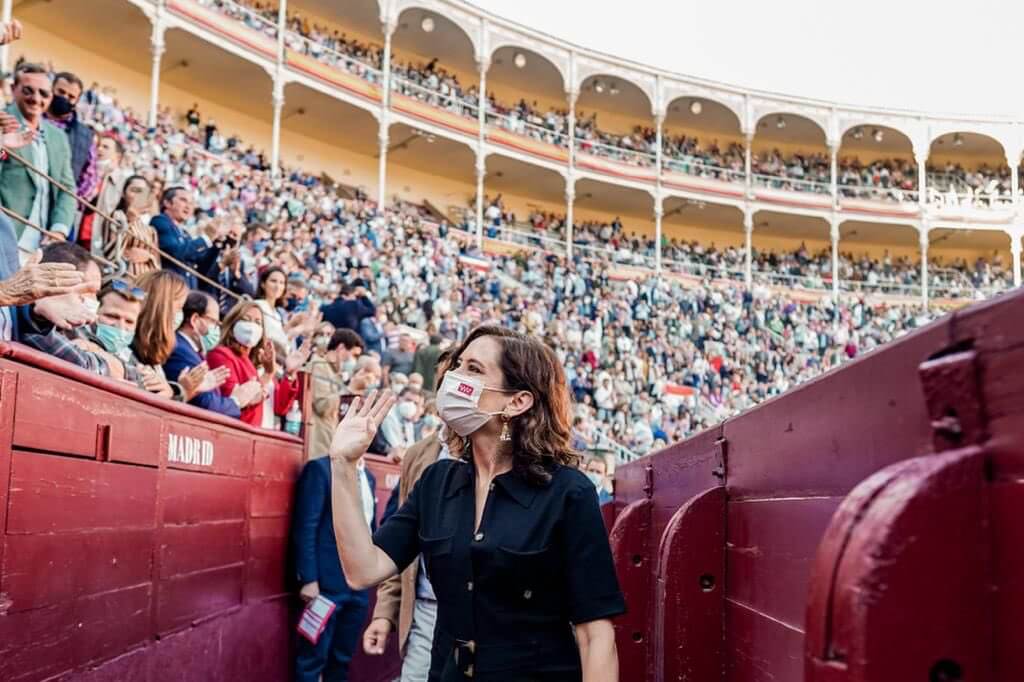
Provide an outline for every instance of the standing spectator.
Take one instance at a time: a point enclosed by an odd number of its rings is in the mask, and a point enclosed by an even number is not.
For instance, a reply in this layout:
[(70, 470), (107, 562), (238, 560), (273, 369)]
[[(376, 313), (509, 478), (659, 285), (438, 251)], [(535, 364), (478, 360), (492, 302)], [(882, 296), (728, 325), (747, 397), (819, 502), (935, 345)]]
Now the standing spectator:
[[(66, 187), (76, 187), (71, 165), (71, 151), (65, 133), (44, 118), (44, 114), (50, 105), (52, 89), (47, 70), (42, 65), (29, 63), (21, 66), (15, 74), (13, 93), (14, 102), (6, 108), (6, 113), (35, 133), (34, 139), (17, 152), (40, 171), (48, 174)], [(9, 156), (0, 162), (0, 204), (32, 223), (66, 238), (70, 236), (76, 213), (76, 200), (72, 195), (55, 187), (35, 172)], [(41, 234), (17, 222), (15, 228), (20, 247), (30, 252), (35, 251), (42, 241)]]
[(53, 78), (53, 95), (47, 113), (48, 120), (66, 133), (70, 148), (72, 173), (76, 181), (79, 197), (93, 197), (98, 183), (97, 154), (94, 130), (79, 120), (75, 110), (83, 91), (84, 85), (79, 77), (69, 72), (60, 72)]
[(215, 122), (213, 118), (210, 118), (207, 123), (204, 129), (204, 147), (207, 151), (211, 151), (211, 142), (216, 135), (218, 130)]
[[(301, 587), (300, 597), (307, 602), (322, 596), (337, 606), (315, 646), (304, 638), (299, 637), (295, 668), (295, 682), (347, 681), (349, 665), (368, 611), (369, 591), (349, 588), (344, 575), (335, 538), (331, 505), (332, 467), (329, 456), (321, 456), (306, 463), (297, 485), (292, 540), (295, 563)], [(375, 500), (376, 479), (361, 460), (358, 465), (362, 516), (371, 533), (376, 531)]]
[(378, 310), (376, 315), (363, 318), (360, 323), (359, 332), (366, 346), (366, 350), (375, 352), (379, 355), (383, 355), (385, 348), (386, 341), (385, 334), (385, 326), (387, 322), (387, 313), (383, 310)]
[(435, 377), (437, 365), (442, 352), (441, 345), (443, 338), (437, 334), (432, 334), (427, 345), (416, 350), (414, 355), (413, 372), (421, 376), (421, 385), (433, 387), (435, 384)]
[(586, 464), (585, 471), (588, 477), (595, 486), (598, 496), (599, 504), (603, 505), (612, 501), (613, 498), (607, 489), (608, 480), (607, 473), (607, 462), (602, 456), (594, 456), (589, 459)]
[[(89, 198), (96, 207), (95, 213), (90, 207), (85, 207), (82, 221), (79, 231), (79, 243), (88, 247), (94, 255), (104, 254), (114, 240), (114, 228), (102, 215), (111, 215), (122, 201), (126, 184), (133, 175), (130, 165), (125, 164), (125, 144), (114, 134), (105, 134), (96, 141), (98, 178), (95, 194)], [(152, 200), (147, 191), (146, 207)]]
[(194, 103), (190, 109), (186, 112), (186, 122), (188, 126), (188, 134), (192, 137), (198, 139), (199, 129), (201, 121), (201, 116), (198, 103)]
[[(160, 200), (161, 213), (153, 217), (150, 224), (157, 231), (159, 250), (188, 267), (200, 272), (205, 272), (211, 268), (220, 251), (206, 235), (191, 238), (181, 225), (187, 222), (193, 215), (193, 204), (190, 191), (178, 185), (165, 190)], [(197, 279), (193, 273), (176, 263), (168, 261), (163, 263), (163, 267), (183, 276), (191, 290), (197, 287)], [(222, 224), (218, 224), (218, 238), (223, 236), (225, 229)]]
[[(125, 266), (125, 275), (133, 281), (160, 268), (160, 258), (158, 250), (158, 239), (156, 231), (152, 226), (146, 223), (144, 211), (150, 200), (150, 186), (143, 176), (133, 175), (124, 182), (122, 196), (112, 215), (117, 225), (111, 225), (110, 221), (103, 221), (103, 230), (106, 234), (101, 238), (104, 246), (103, 254), (109, 260), (123, 259)], [(120, 236), (114, 230), (121, 231)]]
[(399, 345), (397, 349), (386, 351), (383, 356), (381, 364), (385, 375), (390, 375), (391, 372), (396, 372), (407, 376), (413, 372), (416, 345), (411, 335), (407, 334), (402, 334), (399, 340)]
[(353, 288), (346, 284), (341, 287), (339, 298), (332, 303), (322, 308), (323, 319), (333, 324), (336, 329), (348, 328), (355, 331), (360, 329), (360, 323), (364, 318), (376, 315), (376, 308), (374, 304), (369, 298), (364, 287)]
[(339, 419), (340, 397), (350, 393), (346, 383), (355, 373), (357, 361), (364, 348), (362, 340), (356, 333), (349, 329), (338, 329), (331, 337), (324, 356), (313, 361), (311, 382), (313, 395), (312, 407), (313, 413), (311, 432), (308, 437), (310, 441), (310, 452), (317, 456), (327, 452)]

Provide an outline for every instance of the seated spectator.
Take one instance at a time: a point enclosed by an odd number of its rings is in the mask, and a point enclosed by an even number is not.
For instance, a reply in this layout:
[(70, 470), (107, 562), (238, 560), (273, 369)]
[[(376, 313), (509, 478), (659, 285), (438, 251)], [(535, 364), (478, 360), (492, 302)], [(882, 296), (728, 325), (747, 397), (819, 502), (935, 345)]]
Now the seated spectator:
[(83, 275), (84, 282), (72, 292), (40, 299), (33, 304), (18, 308), (17, 324), (19, 341), (35, 349), (54, 356), (99, 375), (119, 379), (125, 379), (124, 366), (120, 360), (108, 352), (83, 350), (80, 345), (88, 341), (83, 335), (86, 327), (94, 322), (99, 305), (96, 294), (100, 287), (101, 275), (99, 267), (90, 254), (77, 245), (61, 241), (42, 248), (41, 263), (70, 263)]
[[(254, 426), (263, 426), (264, 422), (264, 399), (273, 394), (273, 415), (284, 417), (299, 392), (297, 373), (310, 352), (307, 347), (304, 356), (301, 349), (286, 358), (283, 377), (276, 377), (276, 362), (272, 345), (264, 343), (264, 319), (260, 308), (255, 302), (239, 302), (227, 316), (221, 327), (221, 339), (219, 345), (207, 354), (207, 363), (211, 369), (227, 367), (230, 373), (221, 388), (221, 394), (226, 397), (231, 396), (237, 386), (256, 380), (260, 381), (263, 391), (254, 402), (241, 406), (241, 421)], [(263, 372), (257, 372), (257, 364)]]
[[(218, 345), (221, 333), (219, 308), (215, 300), (204, 292), (189, 292), (183, 311), (183, 320), (177, 331), (175, 347), (163, 367), (169, 381), (178, 381), (181, 375), (197, 367), (204, 366), (206, 354)], [(195, 406), (234, 418), (240, 418), (241, 408), (250, 404), (262, 397), (262, 387), (257, 379), (236, 386), (229, 396), (222, 395), (218, 386), (197, 392), (189, 402)], [(210, 371), (226, 379), (228, 371), (226, 366)]]
[(311, 384), (313, 396), (312, 406), (313, 414), (311, 431), (308, 437), (310, 442), (310, 452), (315, 456), (319, 456), (328, 450), (340, 417), (340, 400), (342, 396), (349, 394), (347, 383), (354, 375), (357, 362), (364, 348), (363, 342), (359, 335), (349, 329), (341, 329), (334, 332), (329, 341), (325, 354), (311, 363)]

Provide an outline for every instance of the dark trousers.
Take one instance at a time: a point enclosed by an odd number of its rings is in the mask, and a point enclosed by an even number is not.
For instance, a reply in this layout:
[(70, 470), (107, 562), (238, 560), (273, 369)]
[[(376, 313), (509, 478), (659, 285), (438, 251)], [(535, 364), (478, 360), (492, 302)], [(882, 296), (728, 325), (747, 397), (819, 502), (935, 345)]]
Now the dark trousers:
[(330, 595), (323, 595), (338, 604), (327, 624), (316, 645), (311, 644), (305, 637), (298, 636), (298, 641), (295, 674), (295, 682), (319, 682), (321, 673), (323, 682), (347, 682), (350, 661), (360, 640), (368, 609), (368, 603), (364, 594), (359, 597), (334, 597)]

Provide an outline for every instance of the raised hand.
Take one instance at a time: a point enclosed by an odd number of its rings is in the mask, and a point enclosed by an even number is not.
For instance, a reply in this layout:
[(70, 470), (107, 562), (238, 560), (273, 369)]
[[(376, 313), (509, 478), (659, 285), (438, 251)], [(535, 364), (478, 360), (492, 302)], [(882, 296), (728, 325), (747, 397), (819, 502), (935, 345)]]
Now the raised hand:
[(0, 22), (0, 45), (6, 45), (14, 42), (20, 39), (23, 33), (23, 27), (20, 21), (13, 18), (10, 22)]
[(359, 459), (370, 445), (381, 423), (396, 402), (395, 396), (389, 391), (380, 392), (374, 391), (364, 400), (357, 396), (336, 429), (329, 451), (331, 459), (353, 463)]
[(289, 377), (292, 376), (307, 362), (312, 350), (312, 337), (307, 337), (299, 348), (287, 356), (285, 360), (285, 372)]
[(41, 250), (37, 250), (28, 262), (11, 277), (0, 283), (0, 305), (9, 306), (26, 305), (43, 298), (87, 291), (88, 287), (85, 283), (84, 274), (76, 270), (74, 264), (64, 263), (52, 263), (40, 264)]
[(214, 390), (220, 388), (230, 376), (230, 370), (226, 367), (222, 366), (208, 372), (203, 379), (199, 386), (198, 393), (202, 393)]

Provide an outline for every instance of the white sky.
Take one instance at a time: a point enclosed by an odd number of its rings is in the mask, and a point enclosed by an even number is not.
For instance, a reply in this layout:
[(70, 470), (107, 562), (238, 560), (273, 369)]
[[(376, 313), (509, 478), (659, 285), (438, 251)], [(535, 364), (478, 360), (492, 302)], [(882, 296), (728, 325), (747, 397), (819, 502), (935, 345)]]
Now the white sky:
[(619, 0), (613, 3), (576, 0), (470, 0), (478, 6), (570, 42), (676, 72), (747, 87), (832, 100), (842, 103), (884, 106), (933, 112), (1009, 116), (1024, 120), (1024, 53), (1021, 49), (1024, 24), (1024, 3), (1019, 0), (682, 0)]

